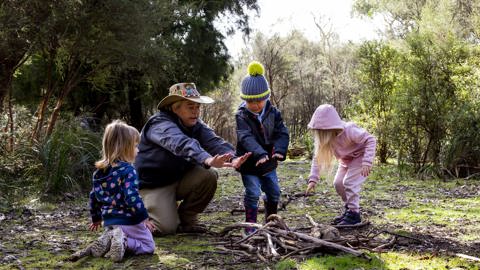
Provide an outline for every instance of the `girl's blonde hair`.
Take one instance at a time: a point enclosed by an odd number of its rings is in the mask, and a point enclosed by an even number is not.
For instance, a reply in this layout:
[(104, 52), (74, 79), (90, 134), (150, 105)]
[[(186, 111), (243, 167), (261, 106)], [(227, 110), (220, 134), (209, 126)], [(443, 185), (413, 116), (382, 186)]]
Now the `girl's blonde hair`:
[(95, 167), (98, 169), (103, 169), (113, 165), (119, 161), (123, 161), (132, 163), (134, 161), (136, 152), (136, 146), (140, 140), (140, 133), (133, 127), (120, 120), (115, 120), (107, 125), (103, 136), (102, 147), (102, 159), (95, 163)]
[(334, 156), (333, 143), (336, 136), (342, 131), (337, 129), (314, 129), (313, 132), (314, 133), (315, 153), (316, 160), (320, 170), (325, 170), (328, 174), (331, 173), (332, 168), (332, 164), (334, 160)]

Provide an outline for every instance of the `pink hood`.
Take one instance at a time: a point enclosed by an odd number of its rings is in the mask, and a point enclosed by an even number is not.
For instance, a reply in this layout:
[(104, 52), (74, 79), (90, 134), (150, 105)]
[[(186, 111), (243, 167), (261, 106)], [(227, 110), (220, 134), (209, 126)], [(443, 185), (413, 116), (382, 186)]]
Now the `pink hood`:
[(308, 128), (313, 129), (341, 129), (343, 130), (345, 126), (345, 122), (341, 120), (336, 110), (332, 105), (328, 104), (324, 104), (317, 107), (308, 125)]

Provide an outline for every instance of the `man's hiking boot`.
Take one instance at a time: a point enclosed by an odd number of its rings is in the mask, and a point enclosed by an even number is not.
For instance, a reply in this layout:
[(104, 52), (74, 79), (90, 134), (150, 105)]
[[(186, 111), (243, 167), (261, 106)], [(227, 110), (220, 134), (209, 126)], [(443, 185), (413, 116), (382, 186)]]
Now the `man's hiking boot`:
[(272, 202), (264, 201), (265, 209), (265, 223), (266, 223), (269, 216), (273, 214), (277, 214), (278, 206), (278, 202)]
[(177, 233), (204, 233), (208, 232), (208, 231), (207, 227), (203, 224), (195, 223), (197, 224), (180, 224), (177, 229)]

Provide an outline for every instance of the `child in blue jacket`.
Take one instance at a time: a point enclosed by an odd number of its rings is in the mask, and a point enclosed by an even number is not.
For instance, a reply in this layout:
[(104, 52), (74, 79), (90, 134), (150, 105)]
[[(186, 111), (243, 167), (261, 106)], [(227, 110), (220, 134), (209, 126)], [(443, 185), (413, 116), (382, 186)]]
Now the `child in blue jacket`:
[[(237, 142), (237, 156), (241, 156), (250, 151), (252, 154), (239, 169), (245, 189), (244, 202), (246, 217), (246, 222), (257, 223), (258, 202), (262, 192), (265, 192), (266, 198), (265, 202), (266, 219), (269, 215), (277, 213), (277, 208), (280, 197), (280, 189), (276, 172), (277, 160), (281, 161), (285, 160), (289, 142), (289, 136), (288, 131), (283, 122), (280, 111), (273, 106), (269, 99), (271, 91), (267, 81), (264, 76), (264, 67), (258, 62), (254, 61), (249, 64), (248, 71), (249, 74), (242, 80), (240, 97), (244, 100), (238, 109), (236, 116)], [(246, 233), (251, 233), (254, 229), (249, 229)]]
[(102, 221), (107, 230), (101, 238), (105, 240), (103, 252), (97, 255), (108, 257), (117, 262), (122, 260), (126, 251), (135, 254), (153, 254), (155, 246), (151, 232), (156, 227), (149, 221), (147, 211), (138, 192), (139, 182), (136, 171), (132, 164), (137, 153), (137, 145), (140, 139), (139, 132), (133, 127), (119, 120), (115, 120), (106, 127), (102, 145), (102, 159), (96, 162), (96, 170), (93, 175), (93, 186), (90, 196), (90, 211), (92, 220), (90, 230), (95, 231), (100, 227)]

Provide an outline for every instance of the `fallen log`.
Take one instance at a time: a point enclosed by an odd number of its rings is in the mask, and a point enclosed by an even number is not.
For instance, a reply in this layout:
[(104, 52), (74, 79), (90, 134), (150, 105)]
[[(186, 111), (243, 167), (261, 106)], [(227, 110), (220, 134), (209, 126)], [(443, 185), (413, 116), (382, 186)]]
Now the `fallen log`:
[(394, 236), (389, 242), (384, 244), (380, 245), (373, 249), (374, 252), (383, 252), (383, 249), (387, 248), (393, 245), (396, 241), (396, 237)]

